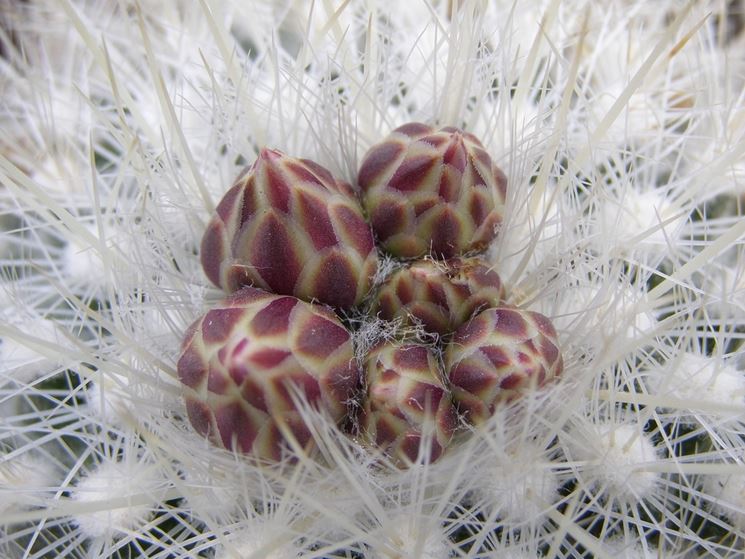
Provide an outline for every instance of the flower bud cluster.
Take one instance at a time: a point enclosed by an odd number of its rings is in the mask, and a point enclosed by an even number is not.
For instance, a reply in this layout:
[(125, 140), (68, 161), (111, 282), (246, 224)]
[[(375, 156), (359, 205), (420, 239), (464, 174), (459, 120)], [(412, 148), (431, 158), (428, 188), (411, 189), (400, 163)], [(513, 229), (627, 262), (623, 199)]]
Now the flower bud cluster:
[[(230, 295), (189, 327), (177, 367), (184, 391), (188, 416), (194, 428), (220, 446), (270, 460), (280, 459), (284, 448), (313, 449), (312, 429), (304, 423), (303, 405), (317, 409), (366, 446), (381, 452), (397, 465), (434, 461), (445, 451), (462, 420), (477, 426), (487, 421), (497, 407), (545, 384), (562, 372), (562, 361), (554, 328), (546, 316), (505, 304), (505, 290), (498, 274), (478, 254), (495, 238), (503, 216), (507, 181), (476, 136), (452, 127), (438, 129), (414, 122), (394, 130), (383, 142), (372, 147), (361, 162), (356, 189), (316, 163), (266, 148), (222, 198), (201, 242), (201, 261), (207, 277)], [(399, 324), (399, 332), (420, 332), (414, 339), (406, 334), (376, 344), (360, 359), (355, 353), (352, 326), (343, 318), (353, 310)], [(401, 261), (400, 267), (379, 285), (373, 285), (379, 265), (379, 250)]]

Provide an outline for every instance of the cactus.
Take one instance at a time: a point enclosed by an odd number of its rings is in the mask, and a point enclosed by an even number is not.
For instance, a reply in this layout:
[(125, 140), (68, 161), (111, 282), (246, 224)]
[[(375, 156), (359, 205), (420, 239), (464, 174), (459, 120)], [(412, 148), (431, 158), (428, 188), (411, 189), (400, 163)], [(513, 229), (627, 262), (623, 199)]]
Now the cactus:
[(417, 461), (423, 437), (428, 437), (429, 448), (421, 449), (426, 453), (422, 460), (429, 462), (436, 460), (448, 444), (457, 424), (457, 415), (450, 396), (439, 374), (440, 368), (433, 352), (427, 346), (384, 342), (372, 349), (367, 357), (364, 369), (366, 387), (360, 419), (360, 433), (365, 442), (386, 452), (397, 465), (408, 465)]
[(445, 349), (444, 361), (454, 400), (466, 419), (474, 424), (481, 424), (489, 418), (499, 404), (507, 402), (528, 391), (540, 387), (561, 374), (563, 364), (555, 330), (549, 319), (539, 313), (504, 306), (485, 310), (457, 330)]
[(272, 460), (279, 459), (289, 433), (301, 447), (311, 448), (312, 444), (310, 432), (296, 405), (296, 394), (340, 424), (348, 416), (348, 404), (359, 387), (360, 373), (355, 363), (351, 336), (329, 309), (301, 301), (295, 297), (273, 295), (258, 289), (246, 287), (233, 294), (196, 321), (187, 332), (177, 366), (178, 375), (184, 387), (188, 416), (194, 428), (220, 446)]
[(363, 193), (363, 204), (382, 248), (397, 257), (420, 257), (429, 253), (438, 258), (449, 258), (485, 248), (494, 237), (502, 220), (507, 181), (501, 170), (495, 165), (479, 140), (471, 134), (452, 127), (435, 129), (420, 123), (410, 123), (395, 130), (382, 142), (372, 147), (364, 157), (358, 175), (358, 183)]
[(504, 298), (504, 289), (498, 274), (489, 268), (481, 258), (454, 258), (444, 262), (421, 260), (397, 271), (380, 287), (373, 303), (373, 311), (386, 321), (401, 318), (404, 326), (421, 323), (425, 331), (442, 336), (453, 332), (478, 311), (501, 304)]
[(202, 240), (201, 261), (206, 274), (211, 281), (230, 293), (248, 284), (277, 294), (291, 295), (307, 301), (315, 300), (339, 308), (349, 308), (358, 304), (368, 292), (377, 266), (377, 256), (370, 227), (365, 220), (358, 200), (350, 185), (336, 179), (325, 169), (312, 161), (290, 157), (276, 150), (262, 149), (255, 163), (242, 174), (221, 200)]

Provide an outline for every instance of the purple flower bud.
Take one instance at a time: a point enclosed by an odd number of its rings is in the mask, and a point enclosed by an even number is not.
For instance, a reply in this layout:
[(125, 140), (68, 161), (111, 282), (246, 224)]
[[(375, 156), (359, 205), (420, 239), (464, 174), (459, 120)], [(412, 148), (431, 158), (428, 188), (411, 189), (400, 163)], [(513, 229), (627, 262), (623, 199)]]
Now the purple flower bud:
[(497, 233), (497, 228), (502, 221), (507, 183), (505, 175), (492, 161), (481, 142), (473, 135), (451, 126), (438, 130), (419, 123), (410, 123), (395, 130), (382, 142), (372, 147), (364, 157), (358, 176), (358, 182), (363, 192), (363, 204), (382, 247), (392, 255), (402, 257), (419, 257), (429, 253), (439, 258), (449, 258), (472, 251), (484, 249)]
[(538, 388), (562, 373), (563, 364), (554, 327), (548, 318), (538, 313), (507, 306), (485, 310), (457, 330), (445, 350), (445, 365), (454, 399), (461, 413), (473, 424), (483, 423), (491, 416), (498, 405), (512, 400), (525, 392)]
[(360, 429), (363, 440), (387, 452), (396, 464), (405, 465), (416, 462), (424, 436), (428, 438), (429, 449), (423, 460), (431, 462), (438, 458), (448, 444), (457, 424), (457, 415), (449, 393), (439, 374), (440, 369), (434, 353), (424, 345), (384, 343), (377, 346), (368, 354), (365, 367), (366, 389), (360, 421)]
[(427, 332), (445, 335), (455, 330), (480, 310), (500, 305), (504, 298), (504, 289), (497, 273), (490, 269), (481, 258), (454, 258), (443, 262), (428, 260), (418, 261), (394, 273), (381, 287), (376, 296), (373, 311), (386, 320), (401, 318), (404, 325), (411, 325), (417, 322), (421, 323)]
[(360, 374), (355, 362), (350, 334), (331, 311), (325, 307), (309, 304), (293, 297), (273, 295), (258, 289), (247, 287), (236, 292), (196, 321), (187, 332), (177, 366), (178, 375), (184, 386), (187, 413), (194, 428), (220, 446), (268, 459), (279, 460), (287, 432), (304, 448), (312, 445), (310, 431), (303, 421), (296, 404), (298, 394), (310, 404), (328, 415), (333, 422), (341, 423), (348, 415), (348, 406), (360, 384)]
[(358, 304), (368, 292), (377, 266), (377, 256), (371, 230), (363, 215), (360, 205), (350, 185), (336, 179), (325, 169), (312, 161), (293, 158), (275, 150), (263, 149), (254, 164), (244, 172), (221, 200), (203, 238), (201, 246), (201, 261), (206, 274), (211, 281), (230, 293), (248, 284), (278, 294), (295, 296), (307, 301), (315, 300), (339, 308), (348, 308)]

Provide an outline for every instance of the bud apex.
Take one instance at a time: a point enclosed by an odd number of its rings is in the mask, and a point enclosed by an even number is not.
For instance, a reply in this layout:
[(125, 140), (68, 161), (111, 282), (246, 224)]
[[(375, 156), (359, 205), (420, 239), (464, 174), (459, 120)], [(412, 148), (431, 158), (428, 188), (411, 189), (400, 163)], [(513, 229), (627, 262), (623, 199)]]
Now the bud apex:
[(484, 248), (496, 236), (496, 228), (502, 221), (507, 181), (501, 170), (495, 165), (479, 140), (471, 134), (452, 127), (436, 130), (423, 124), (411, 123), (394, 130), (383, 142), (372, 147), (364, 157), (358, 176), (358, 182), (363, 192), (363, 203), (382, 247), (392, 255), (402, 257), (419, 257), (429, 253), (438, 258), (448, 258)]
[(538, 313), (507, 306), (485, 310), (457, 330), (445, 350), (445, 365), (454, 399), (460, 410), (472, 424), (480, 424), (488, 419), (499, 404), (509, 401), (530, 390), (540, 387), (561, 373), (563, 365), (555, 331), (549, 319)]
[(420, 322), (427, 332), (443, 335), (451, 333), (472, 317), (478, 311), (500, 305), (504, 298), (504, 289), (497, 273), (489, 268), (483, 260), (478, 258), (454, 258), (443, 262), (428, 260), (418, 261), (394, 273), (381, 287), (376, 295), (374, 311), (384, 320), (403, 319), (404, 326)]
[(236, 292), (195, 322), (187, 331), (177, 368), (179, 377), (184, 386), (188, 416), (194, 428), (217, 444), (229, 449), (249, 453), (261, 458), (278, 459), (285, 441), (283, 431), (291, 434), (300, 446), (309, 446), (310, 434), (295, 403), (298, 391), (309, 404), (327, 413), (334, 422), (341, 423), (347, 416), (349, 402), (358, 388), (360, 377), (355, 361), (351, 337), (335, 315), (327, 308), (303, 302), (293, 297), (273, 295), (258, 289), (247, 287)]
[(351, 186), (334, 178), (326, 169), (311, 161), (287, 156), (276, 150), (263, 149), (253, 166), (247, 169), (221, 200), (203, 238), (201, 246), (201, 261), (206, 274), (211, 281), (230, 293), (249, 284), (277, 294), (291, 295), (307, 301), (314, 299), (337, 308), (348, 308), (358, 304), (368, 292), (377, 266), (377, 256), (371, 231)]
[(424, 461), (432, 462), (440, 456), (449, 442), (457, 424), (457, 415), (450, 396), (439, 374), (440, 368), (433, 352), (425, 346), (410, 344), (383, 343), (374, 348), (368, 355), (365, 367), (366, 389), (360, 421), (361, 436), (370, 444), (385, 450), (395, 462), (402, 465), (414, 463), (417, 459), (423, 438), (427, 436), (427, 444), (431, 445)]

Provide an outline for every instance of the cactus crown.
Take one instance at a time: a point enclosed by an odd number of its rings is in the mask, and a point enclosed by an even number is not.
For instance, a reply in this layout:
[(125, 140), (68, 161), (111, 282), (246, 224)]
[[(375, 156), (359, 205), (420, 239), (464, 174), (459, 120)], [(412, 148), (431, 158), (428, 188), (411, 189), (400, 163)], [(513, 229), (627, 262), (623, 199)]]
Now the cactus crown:
[[(365, 154), (358, 174), (359, 200), (353, 187), (316, 163), (265, 147), (221, 199), (202, 239), (201, 260), (207, 277), (230, 295), (193, 324), (186, 335), (177, 369), (184, 388), (189, 418), (195, 429), (221, 446), (277, 461), (287, 449), (312, 452), (314, 444), (304, 407), (311, 406), (366, 446), (388, 455), (396, 466), (437, 459), (457, 434), (459, 422), (485, 423), (497, 407), (549, 382), (561, 373), (562, 362), (555, 330), (546, 316), (505, 304), (505, 289), (498, 274), (479, 253), (496, 237), (503, 215), (507, 181), (476, 136), (453, 127), (434, 128), (418, 122), (399, 127)], [(388, 257), (380, 259), (373, 239)]]

